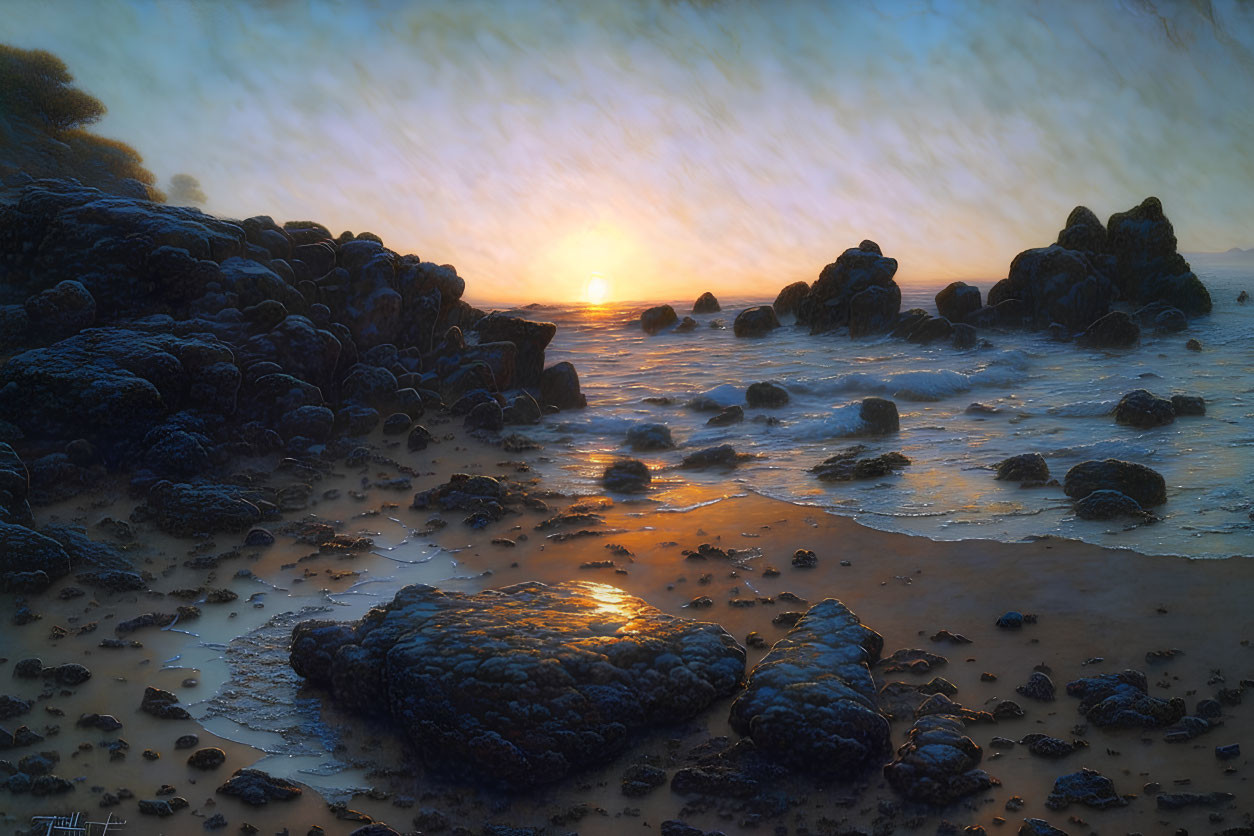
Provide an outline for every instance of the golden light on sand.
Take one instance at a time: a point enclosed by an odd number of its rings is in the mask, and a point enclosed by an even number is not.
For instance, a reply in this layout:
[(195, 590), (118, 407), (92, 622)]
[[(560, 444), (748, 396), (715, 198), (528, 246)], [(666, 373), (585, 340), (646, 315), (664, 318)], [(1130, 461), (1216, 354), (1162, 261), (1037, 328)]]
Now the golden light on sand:
[(608, 280), (602, 273), (593, 273), (586, 283), (584, 291), (584, 298), (590, 305), (601, 305), (608, 301), (611, 295), (611, 288)]

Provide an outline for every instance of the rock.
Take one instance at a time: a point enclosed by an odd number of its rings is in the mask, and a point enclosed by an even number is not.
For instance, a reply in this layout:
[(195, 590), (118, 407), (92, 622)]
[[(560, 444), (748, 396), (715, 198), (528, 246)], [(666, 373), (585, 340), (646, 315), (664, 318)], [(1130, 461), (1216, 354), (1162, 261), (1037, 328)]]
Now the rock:
[(1111, 490), (1120, 492), (1132, 498), (1144, 508), (1157, 506), (1166, 502), (1167, 498), (1164, 478), (1155, 471), (1143, 465), (1112, 459), (1102, 461), (1090, 460), (1072, 467), (1064, 478), (1064, 493), (1073, 499), (1081, 499), (1098, 490)]
[(1092, 322), (1077, 339), (1078, 344), (1095, 348), (1124, 348), (1136, 345), (1140, 336), (1140, 329), (1128, 314), (1121, 311), (1113, 311)]
[(1023, 696), (1037, 701), (1052, 702), (1055, 697), (1055, 687), (1049, 676), (1042, 672), (1038, 671), (1031, 674), (1027, 682), (1023, 685), (1016, 687), (1016, 692)]
[(721, 427), (743, 422), (744, 420), (744, 412), (743, 407), (736, 405), (732, 405), (723, 408), (706, 422), (708, 426), (716, 426)]
[(1108, 244), (1115, 261), (1114, 275), (1124, 296), (1137, 303), (1161, 302), (1179, 309), (1190, 316), (1210, 313), (1212, 306), (1211, 299), (1205, 287), (1191, 271), (1188, 262), (1176, 252), (1177, 243), (1171, 223), (1164, 215), (1160, 200), (1150, 196), (1134, 209), (1112, 215), (1107, 224)]
[(247, 533), (244, 539), (244, 545), (250, 547), (267, 547), (275, 544), (275, 537), (271, 532), (264, 528), (254, 528)]
[(69, 337), (94, 324), (96, 317), (96, 306), (94, 297), (79, 281), (66, 280), (27, 299), (24, 304), (31, 332), (38, 335), (40, 342), (53, 342)]
[(650, 335), (654, 335), (678, 322), (678, 317), (674, 309), (669, 305), (662, 305), (645, 310), (640, 316), (641, 330)]
[[(965, 323), (957, 323), (952, 326), (951, 343), (955, 349), (968, 349), (976, 347), (979, 343), (978, 334), (973, 326)], [(986, 341), (984, 345), (989, 345)]]
[(1108, 314), (1111, 304), (1119, 295), (1118, 287), (1103, 274), (1085, 253), (1053, 245), (1045, 248), (1029, 249), (1017, 255), (1012, 262), (1004, 287), (1000, 282), (989, 294), (989, 304), (995, 306), (1007, 299), (1020, 299), (1025, 316), (1037, 327), (1044, 327), (1055, 321), (1074, 331), (1085, 329)]
[(822, 481), (846, 481), (862, 479), (879, 478), (889, 475), (902, 467), (908, 466), (912, 463), (909, 458), (897, 452), (892, 452), (869, 458), (857, 458), (858, 453), (862, 451), (861, 445), (828, 458), (810, 470)]
[(502, 408), (493, 400), (476, 405), (465, 417), (463, 423), (464, 428), (468, 430), (482, 430), (490, 432), (500, 432), (504, 426), (504, 414)]
[(407, 437), (407, 449), (412, 452), (426, 449), (435, 439), (432, 433), (424, 427), (420, 425), (415, 425), (410, 431)]
[(68, 574), (71, 569), (70, 558), (62, 546), (54, 540), (37, 533), (24, 526), (0, 522), (0, 591), (36, 591), (44, 589), (53, 581)]
[(889, 724), (877, 711), (875, 686), (868, 667), (879, 659), (883, 638), (865, 626), (840, 602), (830, 598), (811, 608), (753, 670), (745, 689), (731, 706), (730, 724), (738, 733), (751, 737), (759, 750), (770, 757), (810, 773), (853, 774), (869, 766), (889, 748)]
[(997, 619), (995, 625), (1000, 628), (1005, 629), (1016, 630), (1022, 628), (1025, 619), (1021, 613), (1014, 611), (1008, 611)]
[(1077, 749), (1082, 747), (1045, 734), (1033, 733), (1024, 736), (1019, 742), (1027, 747), (1030, 753), (1042, 757), (1054, 759), (1065, 757), (1074, 753)]
[(878, 286), (890, 292), (896, 287), (893, 277), (897, 269), (897, 260), (884, 257), (878, 245), (866, 239), (856, 248), (849, 248), (834, 262), (826, 266), (797, 306), (797, 323), (810, 327), (811, 333), (819, 333), (849, 324), (851, 299), (869, 287)]
[(746, 390), (746, 402), (752, 408), (777, 408), (787, 405), (789, 401), (789, 395), (786, 389), (772, 381), (752, 383)]
[(1176, 414), (1172, 401), (1156, 397), (1147, 390), (1137, 389), (1124, 395), (1115, 407), (1114, 414), (1117, 423), (1144, 429), (1165, 425), (1174, 422)]
[(216, 790), (218, 794), (235, 797), (252, 806), (262, 806), (271, 801), (288, 801), (298, 798), (302, 793), (301, 786), (286, 779), (274, 777), (260, 770), (252, 769), (239, 769), (229, 779)]
[(720, 627), (668, 616), (614, 587), (584, 582), (568, 582), (550, 586), (531, 582), (468, 596), (421, 585), (410, 586), (347, 631), (327, 632), (327, 622), (304, 622), (293, 631), (291, 666), (314, 685), (328, 687), (349, 710), (389, 714), (426, 757), (482, 779), (514, 787), (544, 783), (617, 754), (635, 729), (689, 719), (719, 698), (735, 691), (744, 674), (745, 651)]
[(695, 331), (697, 324), (696, 320), (689, 316), (684, 316), (676, 327), (676, 333), (686, 333)]
[(848, 301), (848, 322), (851, 339), (860, 337), (891, 332), (897, 323), (901, 300), (900, 288), (894, 282), (886, 286), (872, 285), (854, 294)]
[(1186, 350), (1198, 352), (1202, 351), (1202, 344), (1196, 339), (1189, 339), (1186, 344)]
[(651, 482), (651, 474), (646, 464), (637, 460), (628, 459), (617, 461), (608, 466), (602, 475), (602, 484), (608, 490), (623, 493), (637, 493), (645, 491)]
[(704, 292), (695, 302), (692, 309), (692, 313), (697, 314), (702, 314), (713, 313), (721, 311), (721, 307), (715, 296), (709, 292)]
[(1153, 515), (1146, 511), (1133, 499), (1115, 490), (1097, 490), (1076, 501), (1074, 508), (1077, 516), (1081, 519), (1102, 521), (1124, 517), (1138, 518), (1144, 520), (1154, 520)]
[(781, 317), (795, 314), (801, 302), (810, 291), (810, 284), (801, 280), (788, 285), (779, 292), (772, 306), (776, 314)]
[(1240, 757), (1240, 744), (1233, 744), (1224, 745), (1215, 747), (1215, 755), (1218, 760), (1231, 760)]
[(199, 744), (199, 739), (197, 735), (193, 734), (186, 734), (177, 738), (174, 743), (175, 749), (182, 749), (193, 748)]
[(1035, 818), (1026, 818), (1017, 832), (1017, 836), (1069, 836), (1066, 832), (1054, 827), (1043, 820)]
[(860, 417), (864, 423), (863, 434), (872, 435), (881, 435), (894, 433), (899, 431), (900, 423), (896, 404), (892, 401), (876, 397), (862, 399), (860, 409)]
[(29, 472), (22, 460), (9, 444), (0, 441), (0, 523), (6, 523), (27, 526), (33, 521), (28, 499), (29, 491)]
[(642, 423), (629, 428), (626, 437), (626, 444), (634, 450), (643, 451), (674, 449), (674, 444), (669, 427), (664, 424), (656, 423)]
[(491, 477), (462, 474), (453, 474), (445, 484), (415, 494), (411, 507), (418, 509), (438, 508), (445, 511), (457, 510), (469, 512), (464, 522), (473, 528), (480, 528), (503, 517), (505, 513), (503, 502), (506, 497), (506, 491), (501, 483)]
[(1166, 700), (1148, 695), (1145, 675), (1129, 669), (1122, 672), (1075, 680), (1066, 685), (1068, 695), (1080, 698), (1080, 710), (1092, 724), (1102, 727), (1151, 728), (1170, 726), (1187, 714), (1184, 702), (1181, 698)]
[(508, 342), (517, 346), (514, 381), (496, 380), (501, 390), (515, 386), (534, 387), (541, 385), (544, 366), (545, 350), (556, 334), (557, 325), (547, 322), (539, 322), (499, 313), (493, 313), (478, 320), (473, 329), (478, 332), (480, 345), (487, 343)]
[(1091, 253), (1102, 253), (1107, 251), (1107, 235), (1106, 228), (1092, 211), (1084, 206), (1077, 206), (1069, 215), (1064, 229), (1060, 232), (1056, 243), (1063, 248)]
[(630, 766), (623, 774), (621, 780), (621, 791), (624, 796), (631, 797), (640, 797), (665, 784), (667, 776), (665, 770), (648, 764), (638, 763)]
[(503, 417), (506, 424), (517, 425), (538, 423), (543, 415), (543, 411), (538, 402), (529, 394), (524, 392), (514, 398), (510, 405), (503, 410)]
[(957, 717), (941, 714), (919, 717), (908, 733), (906, 741), (897, 751), (896, 758), (883, 769), (885, 777), (893, 788), (911, 801), (941, 806), (953, 803), (959, 799), (992, 788), (993, 782), (987, 773), (977, 767), (982, 757), (980, 747), (964, 733), (964, 723)]
[(173, 693), (149, 686), (145, 690), (139, 710), (161, 719), (172, 719), (177, 720), (190, 719), (190, 715), (183, 706), (178, 705), (178, 697)]
[(28, 713), (31, 708), (31, 702), (11, 695), (6, 695), (0, 694), (0, 720), (5, 720)]
[(1085, 768), (1078, 772), (1062, 776), (1056, 779), (1053, 790), (1045, 801), (1047, 807), (1054, 810), (1062, 810), (1074, 802), (1095, 809), (1104, 809), (1126, 806), (1129, 802), (1117, 794), (1110, 779), (1093, 770)]
[(561, 362), (543, 370), (541, 375), (540, 384), (541, 402), (546, 406), (553, 406), (559, 409), (579, 409), (587, 406), (586, 396), (581, 393), (579, 378), (575, 368), (570, 362)]
[(1037, 453), (1015, 455), (996, 464), (996, 480), (1041, 483), (1049, 482), (1050, 476), (1048, 465), (1042, 455)]
[(712, 467), (735, 467), (743, 457), (729, 444), (725, 444), (703, 449), (685, 456), (682, 461), (680, 467), (684, 469), (704, 469)]
[(746, 309), (738, 313), (733, 324), (733, 331), (735, 336), (752, 338), (765, 336), (771, 331), (780, 327), (780, 323), (773, 309), (769, 306), (759, 306)]
[(187, 761), (188, 765), (201, 770), (213, 770), (221, 766), (226, 760), (226, 754), (222, 749), (214, 747), (207, 747), (198, 750), (188, 757)]
[(1250, 300), (1250, 296), (1247, 290), (1241, 290), (1236, 299), (1238, 304), (1245, 304)]
[(1206, 414), (1206, 408), (1204, 399), (1199, 396), (1193, 396), (1176, 394), (1172, 396), (1170, 402), (1177, 416), (1201, 416)]
[(1189, 792), (1182, 793), (1164, 793), (1156, 796), (1156, 807), (1161, 810), (1178, 810), (1196, 806), (1215, 807), (1235, 800), (1234, 794), (1225, 792), (1194, 793)]
[(951, 283), (937, 293), (935, 300), (939, 316), (955, 323), (965, 322), (968, 316), (982, 307), (981, 293), (978, 287), (968, 285), (963, 282), (959, 281)]
[(153, 514), (154, 520), (163, 531), (180, 536), (185, 536), (200, 532), (239, 531), (247, 530), (261, 521), (262, 515), (260, 509), (248, 499), (249, 492), (243, 488), (227, 485), (193, 485), (162, 480), (151, 486), (147, 496), (147, 506)]

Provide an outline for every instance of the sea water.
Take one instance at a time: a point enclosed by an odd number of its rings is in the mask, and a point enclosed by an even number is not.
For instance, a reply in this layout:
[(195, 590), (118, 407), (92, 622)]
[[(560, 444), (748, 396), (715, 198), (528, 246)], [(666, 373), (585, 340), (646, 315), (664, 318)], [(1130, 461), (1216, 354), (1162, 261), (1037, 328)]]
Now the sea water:
[[(774, 299), (724, 298), (720, 313), (693, 316), (699, 325), (693, 332), (645, 335), (637, 320), (646, 303), (593, 306), (529, 306), (517, 312), (559, 325), (546, 362), (574, 362), (589, 403), (587, 410), (563, 412), (526, 431), (549, 450), (546, 480), (554, 488), (580, 493), (602, 492), (598, 480), (607, 462), (621, 456), (639, 457), (655, 469), (655, 478), (696, 480), (738, 492), (746, 490), (852, 517), (867, 526), (943, 540), (980, 539), (1011, 541), (1056, 536), (1157, 554), (1215, 557), (1254, 553), (1254, 303), (1237, 304), (1239, 291), (1254, 288), (1254, 257), (1192, 257), (1193, 267), (1211, 291), (1215, 309), (1180, 333), (1158, 334), (1144, 327), (1139, 347), (1108, 351), (1052, 341), (1047, 334), (1024, 331), (985, 331), (986, 345), (963, 351), (946, 344), (919, 346), (889, 336), (851, 340), (846, 330), (813, 336), (790, 322), (762, 339), (735, 338), (730, 327), (738, 310)], [(994, 479), (993, 465), (1009, 456), (1040, 452), (1059, 483), (1069, 468), (1085, 460), (1115, 458), (1147, 465), (1166, 477), (1168, 502), (1154, 509), (1158, 523), (1080, 521), (1060, 487), (1026, 488)], [(1140, 387), (1166, 398), (1177, 393), (1203, 396), (1207, 413), (1146, 431), (1118, 424), (1111, 411), (1122, 395)], [(899, 450), (912, 464), (891, 477), (825, 484), (808, 471), (820, 461), (855, 444), (865, 444), (867, 456)], [(882, 438), (857, 438), (857, 402), (873, 394), (897, 402), (901, 432)], [(731, 471), (672, 471), (686, 454), (721, 443), (753, 456)], [(646, 421), (667, 424), (677, 445), (674, 450), (638, 454), (624, 444), (628, 428)], [(721, 428), (706, 425), (710, 414), (685, 406), (698, 395), (745, 407), (746, 421)], [(781, 384), (791, 396), (787, 407), (750, 410), (743, 395), (748, 384), (769, 380)], [(935, 313), (934, 295), (942, 285), (903, 286), (902, 309), (920, 307)], [(689, 314), (693, 300), (671, 301), (680, 316)], [(1203, 344), (1200, 353), (1185, 349), (1190, 338)]]

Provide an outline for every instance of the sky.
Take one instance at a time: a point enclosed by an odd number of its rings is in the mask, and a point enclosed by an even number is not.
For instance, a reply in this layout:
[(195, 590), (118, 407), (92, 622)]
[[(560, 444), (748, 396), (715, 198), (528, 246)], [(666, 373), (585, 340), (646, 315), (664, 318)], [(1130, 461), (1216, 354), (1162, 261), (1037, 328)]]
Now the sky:
[(1185, 251), (1254, 247), (1254, 3), (1249, 0), (887, 0), (836, 2), (698, 0), (460, 0), (456, 2), (150, 0), (4, 0), (0, 42), (52, 51), (66, 61), (78, 84), (110, 108), (95, 130), (134, 145), (163, 184), (180, 171), (200, 179), (213, 214), (318, 220), (335, 231), (373, 231), (392, 249), (458, 267), (472, 299), (580, 301), (595, 273), (612, 299), (682, 299), (702, 293), (769, 298), (789, 281), (811, 280), (843, 250), (869, 237), (899, 261), (901, 282), (1001, 278), (1017, 251), (1053, 242), (1072, 206), (1085, 203), (1103, 217), (1160, 196)]

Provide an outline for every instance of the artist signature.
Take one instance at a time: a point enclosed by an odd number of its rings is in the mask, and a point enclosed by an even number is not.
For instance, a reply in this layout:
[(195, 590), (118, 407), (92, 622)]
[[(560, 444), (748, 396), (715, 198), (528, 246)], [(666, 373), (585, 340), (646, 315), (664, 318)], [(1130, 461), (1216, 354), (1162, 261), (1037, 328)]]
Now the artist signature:
[(38, 825), (46, 825), (46, 829), (42, 831), (43, 836), (105, 836), (112, 833), (119, 833), (126, 824), (124, 820), (114, 819), (111, 812), (105, 821), (83, 821), (84, 814), (76, 812), (68, 815), (38, 816), (32, 817), (32, 822)]

